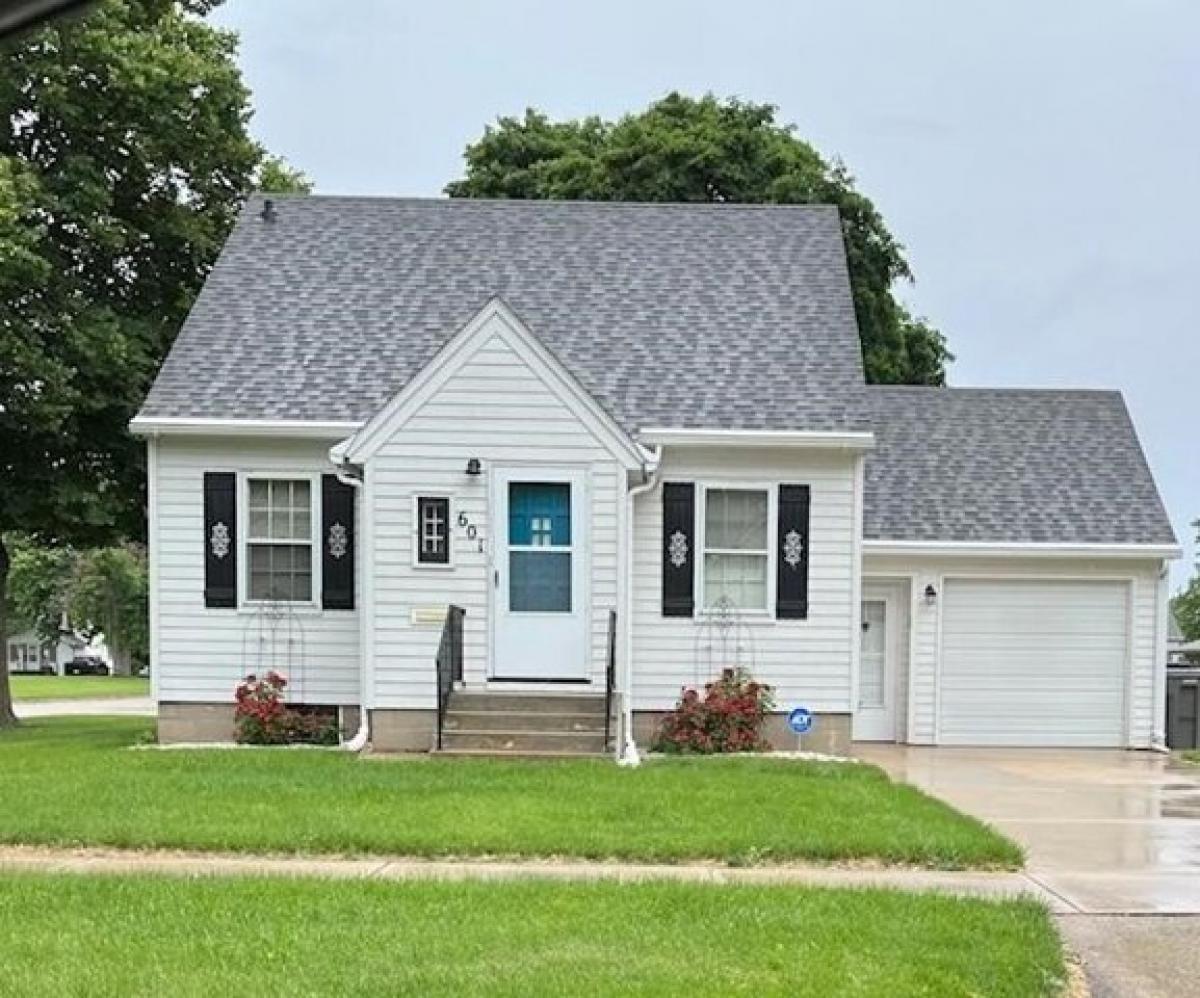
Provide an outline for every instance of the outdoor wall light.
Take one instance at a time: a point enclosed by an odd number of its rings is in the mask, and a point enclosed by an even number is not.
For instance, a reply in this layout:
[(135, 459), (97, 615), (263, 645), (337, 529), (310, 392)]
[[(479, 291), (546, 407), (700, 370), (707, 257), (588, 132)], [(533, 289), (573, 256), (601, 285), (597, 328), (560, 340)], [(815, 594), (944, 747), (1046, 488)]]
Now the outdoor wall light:
[(473, 457), (468, 460), (466, 468), (466, 474), (469, 476), (479, 476), (481, 473), (481, 463), (479, 459)]
[(929, 584), (925, 587), (923, 595), (925, 604), (931, 606), (936, 603), (938, 594), (936, 588), (931, 584)]

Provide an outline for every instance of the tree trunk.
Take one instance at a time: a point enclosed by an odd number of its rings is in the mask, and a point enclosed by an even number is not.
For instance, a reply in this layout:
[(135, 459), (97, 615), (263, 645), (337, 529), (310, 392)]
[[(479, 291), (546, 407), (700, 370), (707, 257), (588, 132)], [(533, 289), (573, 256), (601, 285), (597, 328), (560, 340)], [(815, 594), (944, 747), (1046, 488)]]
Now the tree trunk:
[(3, 656), (3, 660), (0, 664), (0, 729), (17, 724), (17, 719), (13, 710), (9, 678), (7, 616), (7, 584), (10, 561), (2, 533), (0, 533), (0, 652)]
[(131, 675), (129, 652), (125, 648), (124, 636), (117, 610), (113, 582), (111, 578), (107, 581), (109, 586), (107, 600), (108, 618), (105, 637), (112, 661), (113, 675)]

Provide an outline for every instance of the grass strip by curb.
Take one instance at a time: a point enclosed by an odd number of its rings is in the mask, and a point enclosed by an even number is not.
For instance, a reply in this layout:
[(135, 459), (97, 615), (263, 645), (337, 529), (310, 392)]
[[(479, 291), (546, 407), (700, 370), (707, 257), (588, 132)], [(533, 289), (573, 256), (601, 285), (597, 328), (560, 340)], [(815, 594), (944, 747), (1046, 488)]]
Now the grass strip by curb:
[[(203, 996), (252, 992), (259, 996), (412, 994), (650, 996), (838, 994), (848, 996), (987, 994), (999, 998), (1059, 995), (1066, 977), (1060, 942), (1045, 910), (1031, 902), (993, 902), (881, 891), (669, 884), (555, 884), (527, 882), (381, 884), (360, 882), (45, 876), (0, 874), (0, 923), (11, 928), (0, 943), (6, 986), (22, 996)], [(55, 911), (53, 919), (27, 917), (38, 911)]]

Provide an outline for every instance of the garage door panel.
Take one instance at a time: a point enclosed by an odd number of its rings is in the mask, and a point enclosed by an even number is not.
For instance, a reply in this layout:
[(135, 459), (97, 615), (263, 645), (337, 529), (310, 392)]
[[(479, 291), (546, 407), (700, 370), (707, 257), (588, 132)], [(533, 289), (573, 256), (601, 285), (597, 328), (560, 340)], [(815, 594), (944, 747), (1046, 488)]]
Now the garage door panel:
[(948, 744), (1115, 746), (1124, 744), (1124, 712), (1128, 638), (1128, 586), (1121, 582), (1019, 581), (948, 579), (943, 588), (942, 651), (939, 704), (939, 741)]

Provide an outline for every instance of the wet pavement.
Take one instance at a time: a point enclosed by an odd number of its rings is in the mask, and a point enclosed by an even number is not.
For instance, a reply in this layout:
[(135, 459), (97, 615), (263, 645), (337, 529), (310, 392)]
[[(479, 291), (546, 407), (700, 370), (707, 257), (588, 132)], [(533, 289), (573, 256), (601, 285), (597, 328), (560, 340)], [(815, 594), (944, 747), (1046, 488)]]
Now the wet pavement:
[(882, 766), (895, 778), (905, 780), (990, 823), (1026, 847), (1028, 875), (1079, 912), (1091, 914), (1200, 914), (1200, 768), (1180, 764), (1159, 753), (1105, 750), (997, 749), (937, 748), (863, 744), (856, 747), (856, 754)]
[(1068, 945), (1082, 960), (1093, 998), (1178, 998), (1200, 994), (1200, 917), (1147, 916), (1059, 916), (1058, 923)]

